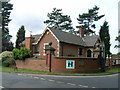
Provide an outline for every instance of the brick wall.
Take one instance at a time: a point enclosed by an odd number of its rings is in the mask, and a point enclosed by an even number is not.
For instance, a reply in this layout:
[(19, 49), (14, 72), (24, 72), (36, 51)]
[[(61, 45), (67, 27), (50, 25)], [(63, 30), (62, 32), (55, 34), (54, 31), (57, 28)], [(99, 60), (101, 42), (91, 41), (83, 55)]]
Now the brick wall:
[[(16, 61), (16, 64), (19, 69), (20, 68), (35, 70), (44, 71), (60, 72), (63, 73), (83, 73), (94, 72), (98, 72), (99, 70), (99, 66), (97, 58), (80, 58), (76, 57), (78, 58), (73, 57), (75, 58), (69, 57), (63, 57), (65, 58), (61, 57), (52, 57), (51, 61), (51, 65), (50, 64), (50, 54), (47, 58), (47, 60), (30, 59), (28, 59), (24, 60), (26, 61), (18, 61), (20, 60)], [(74, 60), (75, 62), (75, 68), (73, 69), (67, 69), (66, 66), (66, 60)], [(85, 63), (81, 65), (80, 62)], [(51, 70), (50, 69), (49, 67), (51, 66)]]
[(35, 70), (44, 71), (48, 71), (48, 67), (46, 65), (46, 60), (30, 59), (27, 59), (24, 61), (17, 60), (16, 62), (16, 66), (19, 68), (26, 69)]
[(69, 44), (65, 43), (60, 43), (60, 56), (64, 56), (73, 55), (76, 57), (85, 57), (86, 55), (86, 48), (85, 48), (81, 47), (81, 49), (82, 48), (82, 55), (79, 56), (78, 53), (79, 52), (78, 49), (80, 48), (80, 46), (76, 45)]
[[(52, 58), (52, 66), (51, 64), (52, 68), (52, 72), (57, 72), (72, 73), (83, 73), (94, 72), (98, 72), (99, 70), (99, 63), (97, 58), (66, 58), (68, 57), (63, 58), (57, 57), (59, 58)], [(66, 69), (66, 60), (74, 60), (75, 62), (75, 69)], [(78, 62), (82, 62), (85, 64), (82, 65)]]

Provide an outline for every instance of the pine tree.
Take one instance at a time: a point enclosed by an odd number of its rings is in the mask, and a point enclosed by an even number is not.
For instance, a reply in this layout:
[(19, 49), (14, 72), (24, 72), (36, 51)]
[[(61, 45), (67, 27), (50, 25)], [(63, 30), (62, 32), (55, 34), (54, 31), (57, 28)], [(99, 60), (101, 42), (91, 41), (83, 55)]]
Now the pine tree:
[(11, 11), (10, 10), (14, 9), (12, 7), (14, 6), (10, 3), (6, 2), (2, 2), (2, 11), (1, 9), (2, 13), (2, 51), (7, 51), (5, 50), (10, 51), (13, 49), (13, 44), (10, 40), (12, 36), (10, 35), (9, 34), (9, 30), (8, 25), (11, 20), (12, 19), (9, 19)]
[(49, 12), (48, 15), (47, 15), (49, 19), (43, 22), (46, 24), (47, 24), (48, 27), (51, 27), (59, 30), (68, 31), (72, 33), (74, 33), (74, 28), (72, 26), (72, 21), (70, 17), (71, 16), (65, 15), (64, 15), (61, 13), (62, 9), (59, 9), (53, 8), (53, 10), (50, 14)]
[(16, 37), (17, 37), (16, 42), (16, 48), (19, 49), (20, 49), (20, 45), (25, 39), (25, 30), (24, 26), (21, 26), (18, 31)]
[(94, 8), (88, 10), (88, 13), (84, 13), (81, 15), (80, 13), (79, 15), (78, 19), (77, 17), (78, 23), (81, 25), (77, 26), (76, 27), (76, 28), (80, 28), (82, 25), (82, 27), (85, 31), (84, 32), (85, 35), (90, 35), (91, 33), (95, 33), (91, 28), (95, 29), (96, 27), (95, 23), (94, 25), (93, 22), (97, 21), (103, 17), (105, 16), (103, 15), (98, 16), (98, 12), (99, 8), (96, 6), (92, 7)]
[(110, 37), (109, 30), (109, 26), (107, 21), (106, 20), (103, 24), (103, 27), (102, 25), (99, 33), (101, 41), (103, 41), (105, 45), (105, 57), (108, 57), (106, 56), (111, 54), (110, 49), (111, 44), (110, 43)]

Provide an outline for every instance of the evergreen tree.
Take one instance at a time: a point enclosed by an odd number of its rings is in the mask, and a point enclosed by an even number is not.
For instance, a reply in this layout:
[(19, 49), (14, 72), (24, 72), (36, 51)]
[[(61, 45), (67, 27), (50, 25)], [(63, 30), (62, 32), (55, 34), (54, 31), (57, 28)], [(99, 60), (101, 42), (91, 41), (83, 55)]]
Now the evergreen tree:
[(21, 26), (18, 31), (16, 37), (17, 37), (16, 42), (16, 48), (19, 49), (20, 49), (20, 45), (25, 39), (25, 30), (24, 26)]
[(109, 26), (107, 21), (106, 20), (103, 24), (103, 27), (102, 25), (99, 33), (101, 41), (103, 41), (105, 45), (105, 57), (108, 55), (106, 54), (110, 55), (111, 54), (110, 51), (110, 45), (111, 47), (110, 41), (110, 37), (109, 30)]
[(61, 13), (62, 9), (59, 9), (53, 8), (53, 10), (50, 14), (49, 12), (48, 15), (47, 15), (49, 19), (43, 22), (46, 24), (47, 24), (48, 27), (51, 27), (59, 30), (68, 31), (72, 33), (74, 33), (74, 28), (72, 26), (72, 21), (70, 17), (71, 16), (65, 15), (64, 15)]
[(120, 31), (119, 29), (118, 35), (115, 40), (116, 41), (118, 41), (118, 45), (115, 45), (115, 48), (120, 48)]
[(10, 3), (6, 2), (2, 2), (2, 11), (1, 9), (2, 13), (2, 51), (7, 51), (5, 50), (10, 51), (13, 49), (13, 44), (10, 40), (12, 36), (10, 35), (9, 34), (9, 30), (8, 25), (11, 20), (12, 19), (9, 19), (11, 11), (10, 10), (14, 9), (12, 7), (14, 6)]
[(76, 27), (76, 28), (80, 28), (82, 25), (82, 27), (85, 31), (84, 32), (85, 35), (90, 35), (91, 33), (95, 33), (91, 28), (95, 29), (96, 28), (95, 24), (92, 23), (96, 21), (97, 21), (103, 17), (104, 17), (104, 15), (100, 15), (99, 17), (98, 12), (99, 8), (96, 6), (92, 7), (94, 8), (88, 10), (88, 13), (84, 13), (81, 15), (80, 13), (79, 15), (78, 19), (77, 17), (78, 23), (81, 25), (77, 26)]

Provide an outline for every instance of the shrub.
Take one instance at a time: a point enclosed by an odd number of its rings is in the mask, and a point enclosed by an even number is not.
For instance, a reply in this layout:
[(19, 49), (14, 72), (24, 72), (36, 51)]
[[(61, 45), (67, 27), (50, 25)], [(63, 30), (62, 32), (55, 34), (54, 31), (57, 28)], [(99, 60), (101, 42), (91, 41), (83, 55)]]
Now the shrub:
[(6, 67), (9, 67), (10, 65), (14, 65), (15, 63), (13, 55), (13, 53), (9, 51), (4, 51), (4, 52), (0, 54), (0, 58), (2, 61), (2, 65)]
[(19, 49), (14, 49), (13, 52), (14, 58), (15, 60), (19, 59), (20, 51)]
[(27, 58), (31, 57), (31, 51), (29, 49), (25, 48), (20, 48), (22, 49), (14, 49), (13, 52), (15, 61), (16, 60), (25, 60), (25, 58)]

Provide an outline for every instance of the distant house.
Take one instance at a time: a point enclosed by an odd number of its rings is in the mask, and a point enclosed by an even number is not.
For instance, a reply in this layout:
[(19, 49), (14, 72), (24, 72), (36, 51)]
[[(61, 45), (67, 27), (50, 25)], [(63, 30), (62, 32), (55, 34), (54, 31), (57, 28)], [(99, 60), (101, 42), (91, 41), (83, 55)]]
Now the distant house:
[(21, 46), (24, 47), (28, 48), (28, 49), (32, 50), (33, 55), (40, 57), (44, 57), (46, 56), (45, 49), (48, 46), (49, 42), (52, 42), (52, 47), (56, 49), (55, 52), (55, 56), (67, 56), (84, 57), (97, 57), (98, 55), (99, 54), (93, 51), (98, 47), (98, 46), (100, 43), (100, 39), (98, 35), (87, 36), (83, 36), (83, 29), (80, 29), (80, 34), (78, 35), (74, 35), (68, 32), (63, 32), (65, 31), (58, 30), (51, 28), (46, 28), (42, 34), (34, 35), (29, 36), (31, 37), (26, 37), (25, 41), (22, 42)]

